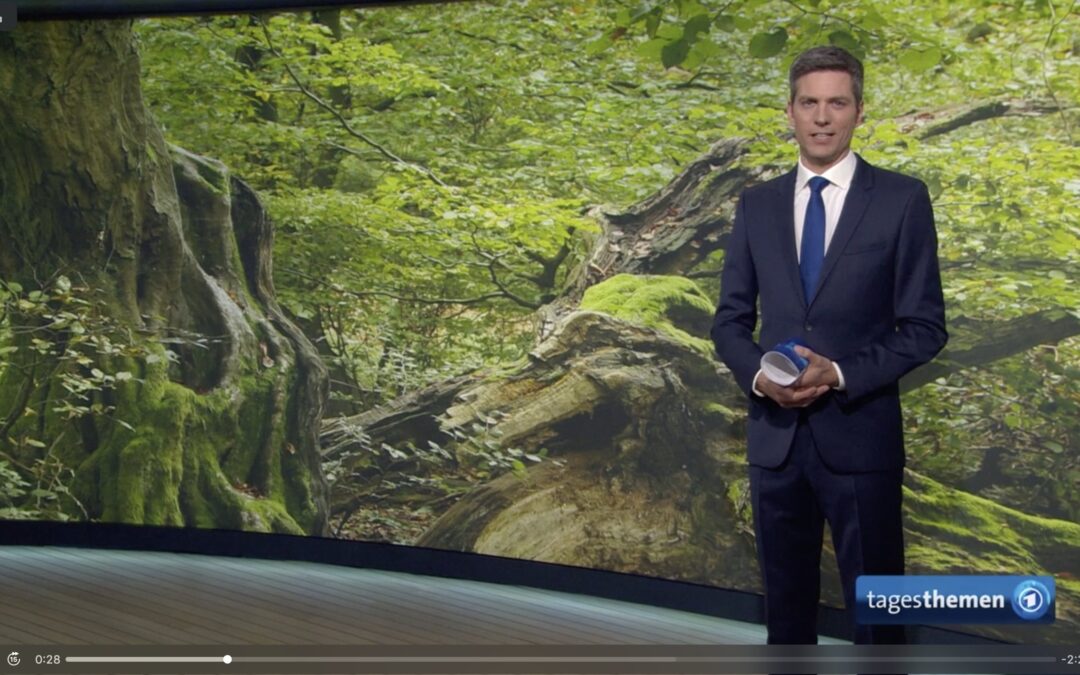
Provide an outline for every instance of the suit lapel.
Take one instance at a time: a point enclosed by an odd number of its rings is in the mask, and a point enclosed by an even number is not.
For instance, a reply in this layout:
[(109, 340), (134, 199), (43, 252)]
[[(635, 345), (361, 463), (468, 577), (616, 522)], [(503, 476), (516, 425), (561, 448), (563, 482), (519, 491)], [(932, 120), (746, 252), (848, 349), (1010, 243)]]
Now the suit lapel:
[(815, 301), (820, 296), (820, 292), (836, 265), (849, 241), (860, 223), (871, 200), (873, 181), (872, 167), (862, 159), (857, 157), (857, 166), (836, 227), (826, 253), (813, 297)]
[(794, 201), (797, 167), (782, 177), (777, 186), (777, 194), (774, 208), (776, 209), (775, 216), (772, 221), (777, 226), (777, 237), (778, 245), (777, 250), (781, 251), (783, 256), (782, 265), (787, 271), (793, 295), (797, 296), (805, 310), (806, 306), (799, 269), (798, 256), (794, 228)]

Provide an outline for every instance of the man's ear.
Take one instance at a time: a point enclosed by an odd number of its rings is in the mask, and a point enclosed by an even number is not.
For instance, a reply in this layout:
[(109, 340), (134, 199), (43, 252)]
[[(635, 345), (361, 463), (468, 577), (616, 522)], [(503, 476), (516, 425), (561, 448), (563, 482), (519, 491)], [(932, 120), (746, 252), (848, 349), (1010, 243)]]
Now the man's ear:
[[(794, 129), (793, 107), (792, 103), (790, 99), (786, 106), (785, 110), (788, 122), (789, 128)], [(861, 116), (861, 110), (860, 113)]]
[(857, 107), (857, 113), (856, 126), (861, 125), (864, 121), (864, 105), (860, 102)]

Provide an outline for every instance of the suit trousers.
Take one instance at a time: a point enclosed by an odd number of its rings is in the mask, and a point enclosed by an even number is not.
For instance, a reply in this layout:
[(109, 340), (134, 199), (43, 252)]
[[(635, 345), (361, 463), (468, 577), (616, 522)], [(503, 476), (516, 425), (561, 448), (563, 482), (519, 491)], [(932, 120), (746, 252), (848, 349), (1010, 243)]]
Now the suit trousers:
[(904, 573), (903, 531), (901, 519), (902, 469), (860, 473), (838, 473), (829, 468), (821, 459), (804, 409), (800, 416), (793, 444), (784, 463), (773, 469), (750, 465), (750, 484), (758, 557), (765, 590), (765, 610), (769, 644), (817, 644), (817, 617), (820, 589), (820, 567), (824, 522), (829, 522), (839, 568), (847, 613), (853, 626), (855, 644), (901, 644), (905, 642), (904, 626), (854, 625), (854, 595), (856, 578), (862, 574), (895, 575)]

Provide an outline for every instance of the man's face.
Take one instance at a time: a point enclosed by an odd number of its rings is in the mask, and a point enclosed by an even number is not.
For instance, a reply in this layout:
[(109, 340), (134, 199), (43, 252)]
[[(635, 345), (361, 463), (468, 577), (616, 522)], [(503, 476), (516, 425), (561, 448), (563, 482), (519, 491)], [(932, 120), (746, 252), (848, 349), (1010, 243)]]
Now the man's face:
[(799, 146), (804, 165), (820, 174), (842, 159), (848, 152), (854, 130), (862, 121), (862, 105), (856, 103), (851, 75), (842, 71), (825, 70), (808, 73), (796, 80), (796, 90), (794, 98), (787, 106), (787, 115)]

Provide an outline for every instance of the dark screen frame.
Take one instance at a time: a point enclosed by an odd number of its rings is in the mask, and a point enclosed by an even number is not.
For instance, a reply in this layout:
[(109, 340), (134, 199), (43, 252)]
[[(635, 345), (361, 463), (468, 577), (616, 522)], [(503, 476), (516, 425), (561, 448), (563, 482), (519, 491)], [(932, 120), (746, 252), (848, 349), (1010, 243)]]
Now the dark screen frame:
[[(15, 0), (19, 20), (27, 21), (126, 18), (211, 14), (254, 13), (292, 11), (315, 11), (346, 7), (357, 7), (396, 6), (414, 4), (430, 4), (436, 0), (413, 0), (405, 1), (383, 0), (314, 0), (307, 2), (299, 0), (55, 0)], [(444, 3), (462, 0), (438, 0)]]

